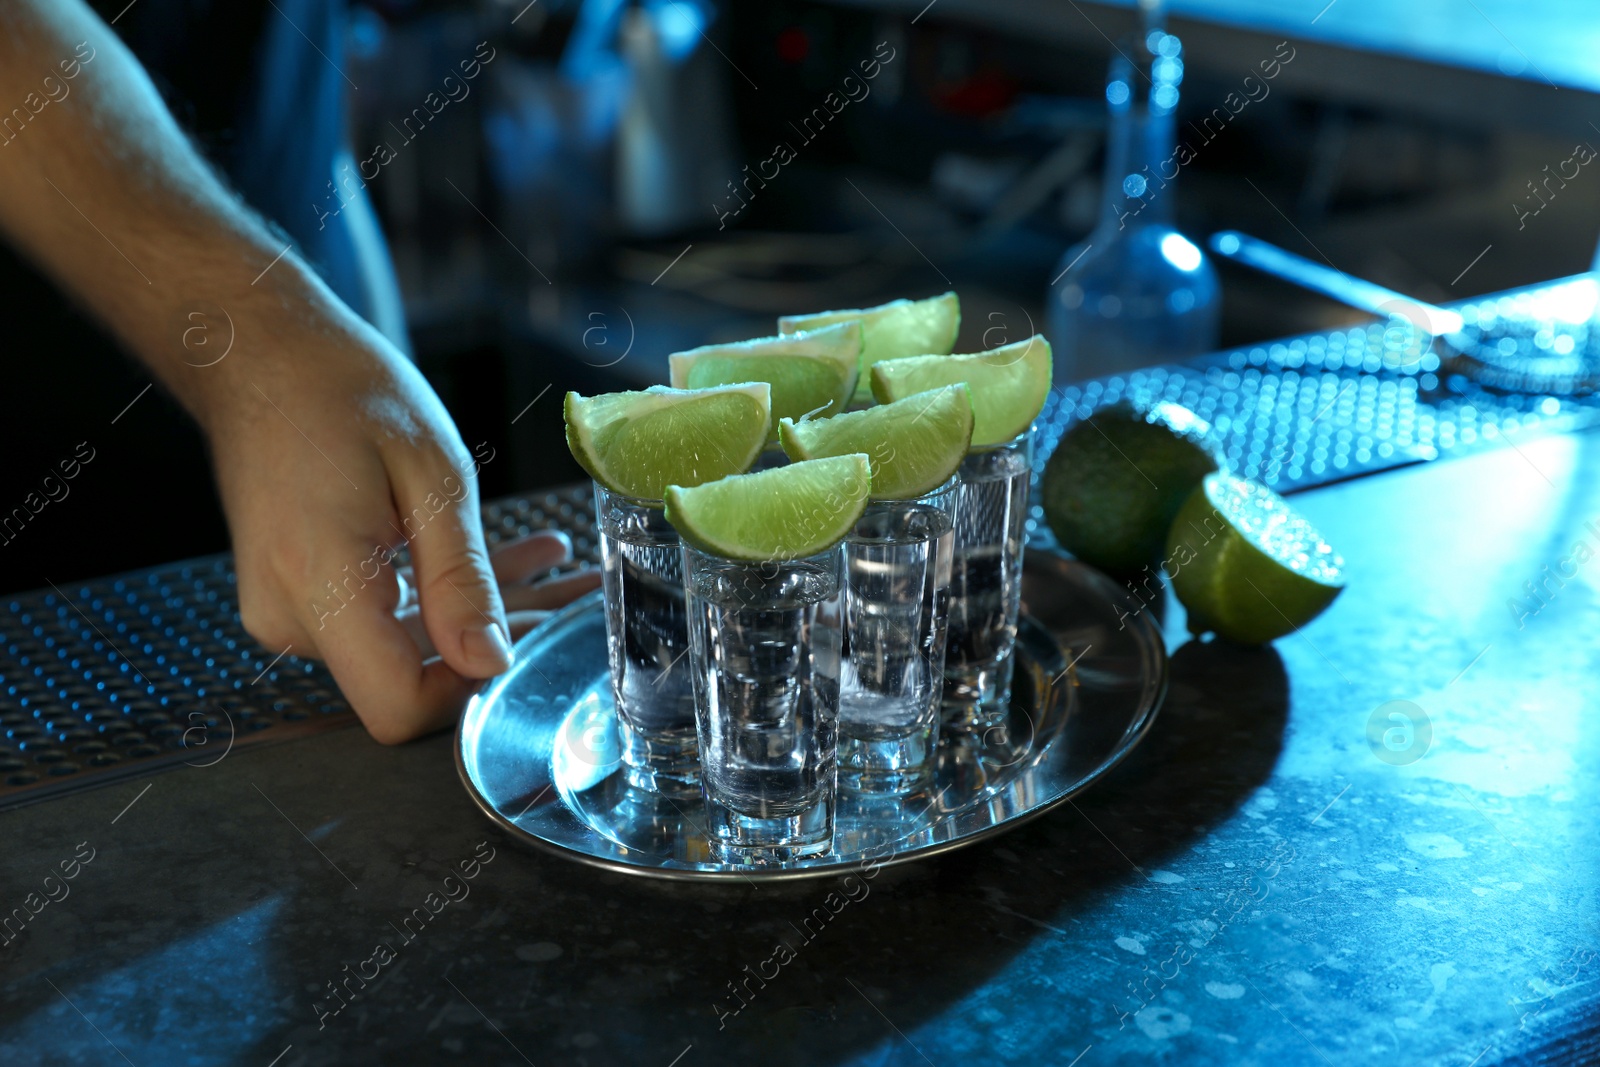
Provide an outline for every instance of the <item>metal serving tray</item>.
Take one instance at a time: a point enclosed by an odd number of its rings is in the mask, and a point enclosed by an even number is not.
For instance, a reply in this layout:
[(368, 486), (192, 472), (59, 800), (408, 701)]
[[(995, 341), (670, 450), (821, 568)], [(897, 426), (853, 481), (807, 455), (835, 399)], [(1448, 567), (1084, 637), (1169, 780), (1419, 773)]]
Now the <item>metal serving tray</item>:
[(599, 592), (578, 601), (518, 642), (515, 666), (470, 703), (458, 730), (457, 763), (464, 786), (483, 812), (516, 840), (592, 865), (628, 874), (679, 880), (794, 879), (919, 860), (1004, 832), (1070, 799), (1122, 760), (1147, 733), (1166, 691), (1167, 661), (1159, 631), (1124, 590), (1092, 568), (1046, 550), (1029, 550), (1024, 569), (1023, 601), (1010, 722), (985, 734), (944, 739), (934, 782), (925, 792), (899, 798), (840, 793), (832, 851), (781, 866), (727, 865), (711, 859), (700, 800), (676, 800), (630, 788), (623, 781), (607, 665), (603, 611)]

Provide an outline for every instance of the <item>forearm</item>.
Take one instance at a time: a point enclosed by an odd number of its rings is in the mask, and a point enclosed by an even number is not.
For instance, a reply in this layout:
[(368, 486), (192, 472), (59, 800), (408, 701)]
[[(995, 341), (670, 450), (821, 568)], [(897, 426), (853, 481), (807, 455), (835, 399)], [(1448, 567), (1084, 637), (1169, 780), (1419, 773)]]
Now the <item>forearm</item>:
[(143, 69), (106, 25), (79, 0), (0, 0), (0, 233), (88, 308), (204, 423), (220, 395), (249, 388), (239, 360), (197, 372), (195, 364), (209, 361), (183, 345), (189, 310), (212, 304), (228, 313), (238, 352), (292, 353), (308, 339), (354, 345), (381, 344), (292, 251), (248, 210), (225, 188), (178, 128)]

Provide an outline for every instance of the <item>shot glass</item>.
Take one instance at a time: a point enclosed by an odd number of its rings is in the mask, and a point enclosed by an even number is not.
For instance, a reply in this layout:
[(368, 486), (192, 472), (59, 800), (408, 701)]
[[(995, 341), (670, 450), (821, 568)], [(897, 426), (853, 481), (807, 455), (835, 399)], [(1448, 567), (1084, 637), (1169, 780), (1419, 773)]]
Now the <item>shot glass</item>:
[(861, 792), (911, 793), (932, 779), (937, 747), (949, 607), (957, 484), (953, 481), (916, 500), (871, 502), (844, 544), (846, 587), (840, 706), (839, 786)]
[(840, 547), (804, 560), (754, 563), (731, 560), (683, 547), (690, 626), (690, 672), (693, 682), (711, 852), (720, 861), (749, 864), (779, 863), (825, 852), (831, 847), (835, 805), (838, 707), (840, 672), (843, 553)]
[(1008, 719), (1014, 650), (1021, 595), (1021, 577), (1030, 489), (1032, 429), (1009, 442), (969, 453), (956, 476), (955, 532), (943, 701), (943, 727), (954, 732), (978, 732), (1004, 725)]
[(693, 687), (686, 658), (689, 642), (680, 542), (659, 501), (646, 501), (614, 493), (596, 483), (595, 501), (600, 537), (608, 657), (618, 721), (624, 772), (630, 785), (676, 797), (695, 797), (699, 791), (699, 760), (695, 724)]

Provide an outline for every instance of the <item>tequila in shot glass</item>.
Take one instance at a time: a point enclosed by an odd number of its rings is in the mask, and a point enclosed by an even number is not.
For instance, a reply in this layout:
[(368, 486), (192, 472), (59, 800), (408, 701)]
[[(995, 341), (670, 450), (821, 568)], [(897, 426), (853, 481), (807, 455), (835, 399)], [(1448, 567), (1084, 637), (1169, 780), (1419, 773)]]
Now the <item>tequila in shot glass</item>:
[(837, 739), (844, 588), (842, 543), (863, 515), (871, 490), (871, 466), (864, 452), (805, 461), (690, 487), (668, 486), (665, 495), (667, 515), (682, 536), (690, 639), (689, 665), (694, 692), (709, 847), (717, 861), (738, 864), (780, 864), (827, 852), (832, 846), (837, 776)]
[(1020, 605), (1022, 557), (1030, 486), (1031, 427), (1046, 402), (1051, 384), (1051, 348), (1041, 335), (978, 353), (886, 359), (871, 365), (872, 393), (889, 407), (936, 389), (962, 383), (970, 392), (973, 416), (970, 444), (956, 472), (955, 535), (945, 669), (943, 727), (952, 731), (986, 730), (1008, 720), (1013, 650)]
[(1003, 445), (971, 451), (957, 474), (954, 547), (943, 702), (944, 727), (957, 732), (983, 731), (1005, 724), (1009, 710), (1014, 650), (1021, 596), (1021, 577), (1030, 489), (1032, 429)]
[(702, 778), (713, 855), (724, 862), (757, 863), (783, 862), (827, 851), (831, 845), (835, 804), (837, 731), (839, 705), (843, 552), (839, 546), (801, 560), (752, 562), (723, 558), (686, 545), (683, 550), (690, 626), (690, 671), (695, 691), (702, 762)]
[(664, 511), (666, 488), (716, 480), (744, 470), (755, 460), (771, 434), (770, 386), (749, 382), (723, 387), (680, 391), (661, 387), (587, 397), (569, 391), (562, 406), (567, 443), (575, 459), (593, 477), (602, 566), (609, 666), (626, 782), (637, 789), (693, 796), (699, 788), (692, 691), (685, 664), (688, 642), (679, 538)]
[(693, 687), (686, 657), (689, 647), (681, 549), (677, 533), (667, 521), (660, 501), (647, 501), (616, 494), (595, 483), (595, 503), (598, 522), (609, 662), (625, 774), (630, 785), (675, 796), (695, 797), (699, 790), (699, 759), (695, 724)]
[(841, 787), (867, 792), (912, 792), (932, 779), (937, 746), (954, 539), (953, 515), (958, 488), (954, 480), (916, 500), (873, 500), (845, 542), (845, 629), (840, 698), (839, 778)]

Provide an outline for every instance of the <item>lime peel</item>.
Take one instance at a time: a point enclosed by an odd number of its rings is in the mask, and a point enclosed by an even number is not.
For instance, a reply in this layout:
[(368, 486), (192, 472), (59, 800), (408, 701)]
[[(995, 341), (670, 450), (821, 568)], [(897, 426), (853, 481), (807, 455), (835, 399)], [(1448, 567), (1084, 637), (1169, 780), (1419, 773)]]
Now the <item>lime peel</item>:
[(794, 461), (861, 452), (871, 457), (873, 499), (915, 499), (943, 485), (957, 471), (970, 446), (974, 422), (970, 390), (964, 383), (922, 392), (889, 404), (821, 419), (781, 420), (779, 434), (785, 453)]
[(570, 391), (563, 402), (567, 441), (574, 458), (593, 479), (611, 491), (639, 499), (660, 500), (669, 484), (696, 485), (745, 471), (755, 462), (768, 438), (771, 426), (770, 387), (765, 383), (745, 383), (700, 390), (678, 390), (656, 385), (641, 391), (604, 394), (587, 398)]
[(694, 487), (668, 486), (665, 497), (666, 516), (684, 541), (702, 551), (737, 560), (764, 561), (803, 559), (826, 551), (841, 542), (861, 517), (870, 495), (871, 469), (867, 454), (855, 454), (798, 462), (767, 471), (733, 476)]
[(1208, 423), (1188, 409), (1166, 401), (1144, 408), (1122, 401), (1099, 410), (1066, 430), (1046, 463), (1040, 482), (1040, 497), (1047, 522), (1063, 547), (1088, 564), (1116, 573), (1131, 573), (1159, 558), (1177, 514), (1204, 477), (1221, 466)]
[(833, 324), (855, 321), (863, 326), (863, 339), (855, 397), (859, 401), (871, 400), (869, 369), (882, 360), (930, 354), (945, 355), (953, 350), (960, 324), (960, 308), (958, 295), (954, 291), (921, 300), (900, 299), (871, 308), (836, 310), (803, 315), (782, 316), (778, 321), (780, 334), (791, 334)]
[(972, 446), (978, 448), (1002, 444), (1027, 431), (1044, 406), (1051, 385), (1052, 359), (1050, 343), (1040, 334), (1025, 340), (980, 353), (943, 356), (922, 356), (890, 360), (874, 365), (871, 372), (871, 390), (880, 403), (888, 403), (942, 385), (965, 383), (970, 387), (975, 417)]
[(670, 381), (674, 388), (701, 388), (750, 381), (765, 381), (772, 386), (773, 433), (779, 418), (801, 416), (812, 410), (842, 411), (856, 388), (863, 334), (860, 323), (844, 322), (805, 332), (701, 347), (669, 355)]

